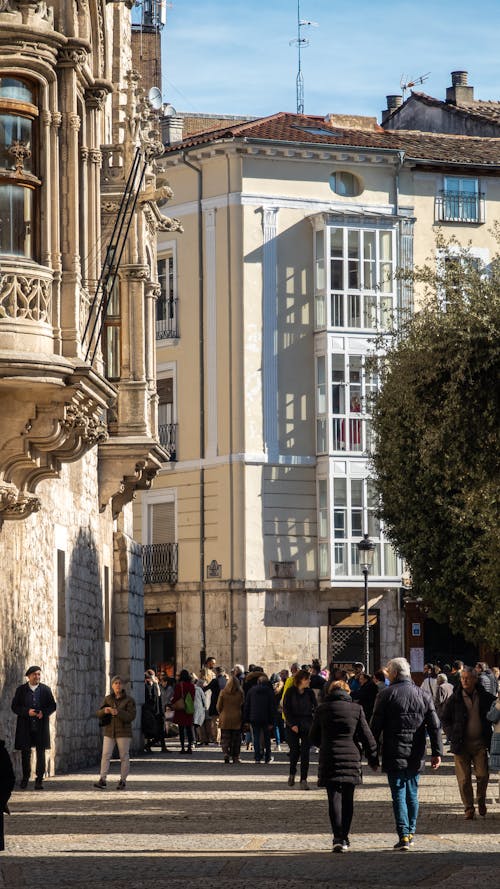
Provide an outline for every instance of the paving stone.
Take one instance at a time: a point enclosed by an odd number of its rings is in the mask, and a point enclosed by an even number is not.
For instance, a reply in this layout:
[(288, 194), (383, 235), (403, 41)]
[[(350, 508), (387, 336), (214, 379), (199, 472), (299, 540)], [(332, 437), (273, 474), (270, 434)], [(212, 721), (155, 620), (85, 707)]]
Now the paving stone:
[(346, 855), (332, 855), (325, 791), (314, 786), (317, 756), (311, 767), (310, 792), (286, 786), (288, 760), (283, 752), (269, 766), (255, 766), (246, 753), (240, 766), (226, 766), (217, 748), (199, 750), (188, 762), (172, 747), (167, 755), (155, 754), (134, 759), (126, 792), (117, 792), (118, 763), (114, 762), (105, 793), (92, 788), (96, 773), (89, 770), (48, 779), (43, 793), (15, 791), (11, 803), (12, 817), (6, 820), (6, 851), (0, 859), (0, 889), (165, 889), (303, 889), (312, 885), (317, 889), (412, 889), (470, 889), (470, 885), (497, 886), (500, 863), (500, 805), (490, 805), (487, 818), (465, 823), (450, 757), (438, 773), (429, 772), (421, 779), (421, 804), (416, 849), (407, 855), (391, 851), (396, 838), (386, 776), (369, 772), (356, 792), (351, 851)]

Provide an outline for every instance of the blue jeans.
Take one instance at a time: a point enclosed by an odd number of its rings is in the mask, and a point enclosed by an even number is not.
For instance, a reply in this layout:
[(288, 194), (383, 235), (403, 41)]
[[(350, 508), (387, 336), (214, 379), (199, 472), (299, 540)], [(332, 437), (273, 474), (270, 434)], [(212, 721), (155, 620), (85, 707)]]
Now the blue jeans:
[(397, 832), (400, 839), (411, 834), (415, 834), (419, 806), (418, 795), (418, 787), (420, 774), (406, 769), (387, 773), (387, 775), (392, 797), (393, 808)]
[(263, 735), (265, 753), (265, 761), (267, 762), (271, 757), (271, 739), (269, 727), (267, 724), (253, 722), (251, 723), (253, 734), (254, 754), (254, 758), (257, 762), (261, 761), (262, 756), (261, 743), (261, 731)]

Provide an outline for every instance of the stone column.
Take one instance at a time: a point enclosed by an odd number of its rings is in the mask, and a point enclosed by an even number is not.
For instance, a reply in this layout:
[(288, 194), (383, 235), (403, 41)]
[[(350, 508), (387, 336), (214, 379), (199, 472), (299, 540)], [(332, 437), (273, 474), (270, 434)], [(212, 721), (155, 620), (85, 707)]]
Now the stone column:
[(264, 447), (270, 462), (276, 462), (279, 452), (278, 405), (278, 350), (277, 346), (278, 326), (277, 285), (277, 247), (276, 242), (278, 209), (274, 207), (263, 207), (263, 247), (262, 266), (263, 288), (263, 316), (262, 321), (263, 335), (263, 363), (262, 386), (264, 413)]

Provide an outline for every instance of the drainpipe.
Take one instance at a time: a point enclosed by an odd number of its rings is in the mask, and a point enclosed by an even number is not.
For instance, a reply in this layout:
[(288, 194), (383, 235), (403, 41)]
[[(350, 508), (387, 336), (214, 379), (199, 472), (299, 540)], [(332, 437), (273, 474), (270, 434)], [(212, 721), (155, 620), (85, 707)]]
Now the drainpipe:
[(204, 466), (205, 450), (205, 382), (204, 359), (204, 260), (202, 200), (203, 194), (203, 174), (201, 166), (196, 166), (187, 159), (186, 152), (182, 152), (183, 163), (195, 172), (198, 178), (198, 252), (199, 274), (199, 352), (200, 374), (200, 411), (199, 434), (200, 466), (200, 504), (199, 508), (200, 542), (200, 667), (204, 665), (206, 658), (206, 604), (205, 581), (205, 470)]
[(230, 654), (231, 666), (235, 662), (233, 629), (234, 625), (234, 591), (233, 587), (234, 581), (234, 466), (233, 462), (234, 444), (233, 421), (233, 368), (232, 315), (232, 252), (231, 225), (229, 197), (231, 193), (231, 180), (230, 157), (227, 153), (226, 157), (227, 167), (227, 192), (228, 198), (226, 211), (227, 249), (228, 296), (228, 330), (229, 352), (229, 376), (228, 391), (229, 413), (229, 522), (230, 546), (229, 599)]

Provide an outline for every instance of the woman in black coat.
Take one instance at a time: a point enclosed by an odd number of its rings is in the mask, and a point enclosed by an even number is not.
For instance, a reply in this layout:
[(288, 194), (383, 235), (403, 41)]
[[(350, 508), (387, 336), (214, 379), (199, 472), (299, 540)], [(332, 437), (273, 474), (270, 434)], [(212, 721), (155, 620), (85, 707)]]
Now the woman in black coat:
[(287, 739), (290, 750), (290, 759), (288, 785), (294, 786), (297, 765), (300, 758), (300, 788), (304, 790), (310, 789), (307, 781), (309, 766), (309, 755), (311, 743), (309, 735), (316, 706), (316, 696), (310, 688), (310, 675), (308, 671), (301, 669), (294, 676), (293, 683), (287, 690), (282, 698), (283, 711), (285, 718)]
[(319, 706), (316, 712), (310, 734), (311, 743), (320, 747), (318, 774), (318, 786), (327, 788), (330, 818), (333, 834), (333, 852), (346, 852), (349, 847), (349, 832), (352, 820), (354, 791), (356, 785), (361, 783), (361, 744), (372, 769), (378, 768), (377, 744), (369, 728), (361, 705), (352, 701), (347, 683), (343, 681), (334, 681), (330, 686), (324, 703)]

